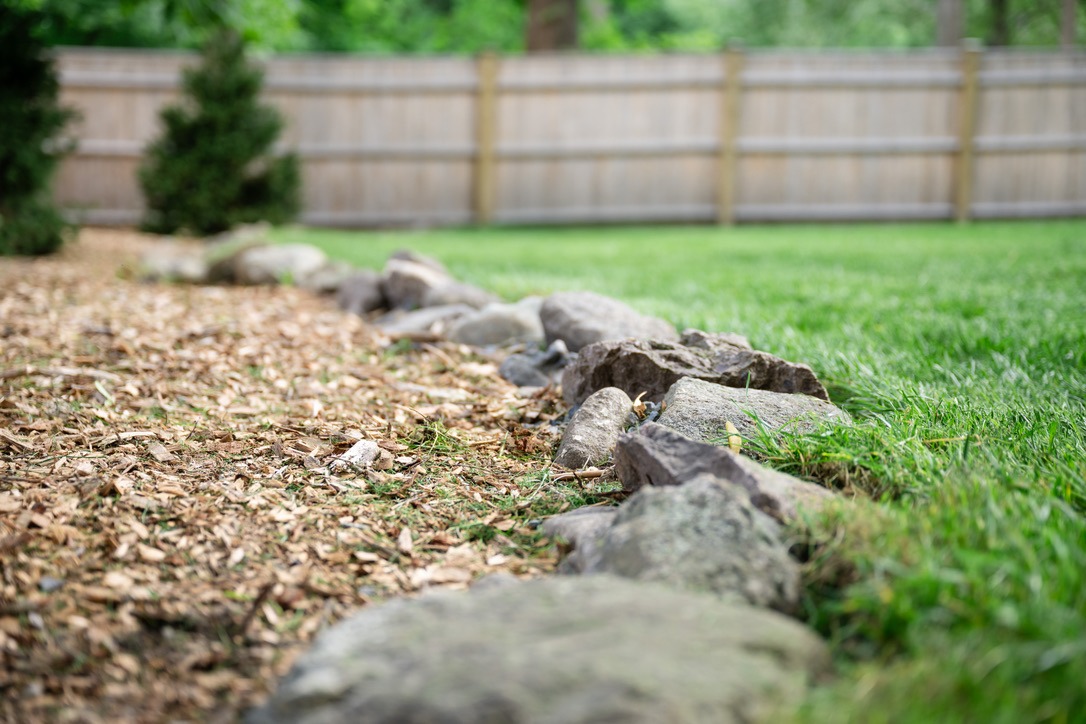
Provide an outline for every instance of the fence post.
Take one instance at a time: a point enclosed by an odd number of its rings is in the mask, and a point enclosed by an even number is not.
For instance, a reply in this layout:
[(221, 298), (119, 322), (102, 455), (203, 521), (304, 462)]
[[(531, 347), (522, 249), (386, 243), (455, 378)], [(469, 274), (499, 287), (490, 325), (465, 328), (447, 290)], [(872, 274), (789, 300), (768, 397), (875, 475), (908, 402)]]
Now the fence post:
[(475, 104), (476, 150), (474, 159), (473, 178), (473, 219), (476, 224), (483, 225), (490, 223), (493, 214), (495, 191), (495, 144), (497, 105), (496, 101), (499, 58), (495, 53), (486, 52), (477, 56), (477, 88)]
[(979, 41), (970, 38), (963, 41), (961, 66), (962, 78), (960, 101), (959, 151), (955, 176), (955, 219), (959, 222), (968, 221), (971, 215), (972, 193), (974, 170), (975, 140), (978, 87), (978, 73), (982, 51)]
[(741, 74), (743, 62), (742, 46), (733, 42), (723, 53), (722, 63), (723, 77), (721, 88), (721, 101), (719, 134), (720, 144), (718, 214), (718, 224), (729, 225), (734, 223), (734, 204), (736, 188), (737, 164), (738, 153), (736, 148), (740, 118)]

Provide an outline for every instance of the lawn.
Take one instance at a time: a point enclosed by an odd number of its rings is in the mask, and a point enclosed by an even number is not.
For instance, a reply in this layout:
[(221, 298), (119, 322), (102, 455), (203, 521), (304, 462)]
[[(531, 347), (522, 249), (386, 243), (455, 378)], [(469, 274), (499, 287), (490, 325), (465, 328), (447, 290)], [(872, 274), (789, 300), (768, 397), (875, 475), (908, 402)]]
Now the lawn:
[(276, 232), (278, 240), (312, 243), (361, 266), (380, 267), (389, 252), (405, 246), (438, 257), (459, 277), (512, 298), (564, 289), (592, 289), (684, 326), (743, 333), (760, 349), (810, 364), (825, 382), (834, 401), (852, 413), (858, 425), (781, 441), (749, 440), (775, 466), (847, 491), (860, 502), (793, 531), (800, 548), (807, 553), (807, 619), (833, 643), (843, 676), (815, 693), (804, 716), (811, 721), (975, 721), (979, 722), (1086, 721), (1086, 354), (1086, 221), (957, 224), (563, 229), (508, 229), (362, 233), (287, 228)]

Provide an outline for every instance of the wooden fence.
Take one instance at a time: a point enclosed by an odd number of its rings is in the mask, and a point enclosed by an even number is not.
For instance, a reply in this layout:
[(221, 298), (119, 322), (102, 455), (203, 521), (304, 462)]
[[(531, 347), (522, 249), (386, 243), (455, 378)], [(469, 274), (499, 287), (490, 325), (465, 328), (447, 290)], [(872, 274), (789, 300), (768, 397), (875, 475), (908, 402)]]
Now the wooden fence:
[[(460, 58), (378, 58), (343, 56), (279, 56), (266, 61), (265, 98), (286, 115), (283, 146), (298, 151), (304, 166), (304, 224), (346, 226), (669, 221), (706, 222), (862, 219), (956, 219), (1086, 214), (1086, 53), (983, 51), (969, 48), (910, 52), (728, 52), (712, 55), (603, 56), (573, 55)], [(158, 132), (158, 110), (178, 97), (179, 68), (196, 60), (191, 54), (70, 49), (58, 53), (64, 100), (82, 110), (78, 150), (62, 167), (55, 184), (55, 197), (87, 223), (130, 224), (139, 220), (143, 203), (135, 173), (145, 144)]]

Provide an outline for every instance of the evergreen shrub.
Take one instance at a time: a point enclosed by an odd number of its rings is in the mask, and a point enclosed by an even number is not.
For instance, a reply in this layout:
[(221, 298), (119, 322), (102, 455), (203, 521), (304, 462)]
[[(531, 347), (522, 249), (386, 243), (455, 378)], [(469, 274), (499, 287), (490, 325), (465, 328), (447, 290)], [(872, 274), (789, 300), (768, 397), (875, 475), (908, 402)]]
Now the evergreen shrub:
[(264, 73), (246, 58), (244, 41), (235, 31), (221, 30), (204, 47), (201, 65), (184, 73), (183, 87), (185, 97), (181, 105), (169, 106), (160, 113), (164, 133), (148, 147), (139, 175), (148, 210), (143, 226), (148, 231), (167, 234), (182, 231), (200, 236), (218, 233), (239, 224), (265, 220), (277, 225), (291, 220), (300, 208), (300, 176), (297, 158), (292, 154), (274, 156), (271, 149), (284, 124), (275, 108), (258, 103)]
[(72, 144), (61, 136), (66, 125), (76, 116), (75, 112), (59, 105), (59, 84), (52, 58), (37, 35), (41, 22), (40, 14), (8, 3), (0, 3), (0, 255), (35, 255), (51, 253), (59, 249), (69, 228), (50, 197), (50, 181), (58, 163)]

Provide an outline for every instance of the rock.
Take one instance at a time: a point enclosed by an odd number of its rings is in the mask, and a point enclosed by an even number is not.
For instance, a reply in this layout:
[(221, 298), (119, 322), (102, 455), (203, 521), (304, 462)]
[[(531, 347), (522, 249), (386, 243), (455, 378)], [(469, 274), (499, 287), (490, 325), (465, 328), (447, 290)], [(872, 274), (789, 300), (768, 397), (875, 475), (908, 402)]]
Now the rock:
[(294, 283), (317, 271), (327, 263), (327, 257), (323, 251), (313, 246), (301, 244), (286, 244), (282, 245), (268, 245), (246, 248), (237, 255), (233, 262), (235, 281), (239, 284), (257, 285), (266, 284)]
[(412, 310), (422, 306), (423, 299), (429, 290), (453, 283), (453, 279), (443, 270), (438, 270), (429, 265), (404, 259), (390, 258), (386, 264), (382, 279), (382, 292), (390, 307), (394, 309)]
[(489, 304), (473, 314), (466, 315), (450, 328), (448, 337), (451, 341), (478, 347), (497, 346), (501, 347), (519, 344), (538, 346), (543, 340), (543, 331), (538, 311), (538, 305), (531, 298), (512, 304)]
[(411, 311), (395, 310), (375, 321), (374, 324), (387, 334), (394, 336), (430, 335), (444, 336), (450, 325), (463, 316), (472, 312), (473, 308), (460, 304), (433, 307)]
[(352, 278), (355, 273), (355, 269), (350, 263), (340, 260), (329, 260), (324, 265), (301, 277), (295, 279), (295, 283), (298, 287), (317, 294), (335, 294), (346, 280)]
[(640, 314), (627, 305), (617, 300), (591, 292), (558, 292), (544, 300), (540, 315), (548, 344), (558, 339), (562, 340), (570, 350), (576, 352), (586, 346), (599, 341), (631, 338), (642, 338), (675, 341), (678, 336), (673, 326), (664, 320)]
[(585, 506), (551, 517), (542, 522), (541, 531), (545, 536), (564, 540), (570, 545), (571, 551), (563, 560), (558, 569), (560, 573), (575, 574), (582, 573), (583, 562), (590, 562), (598, 559), (598, 547), (605, 533), (613, 523), (619, 509), (615, 507)]
[(448, 271), (440, 261), (435, 258), (418, 253), (408, 249), (398, 249), (389, 256), (390, 260), (408, 261), (426, 266), (437, 272), (448, 276)]
[(419, 303), (420, 307), (442, 306), (452, 304), (465, 304), (474, 308), (479, 309), (502, 301), (496, 295), (472, 285), (457, 281), (450, 281), (444, 284), (426, 289), (423, 293)]
[(727, 448), (691, 440), (661, 424), (645, 423), (636, 431), (620, 436), (615, 449), (615, 472), (626, 490), (637, 490), (645, 486), (678, 486), (696, 477), (707, 475), (744, 489), (759, 510), (780, 521), (787, 522), (796, 518), (800, 508), (815, 511), (837, 496), (821, 486), (765, 467)]
[(657, 422), (678, 431), (693, 440), (710, 441), (721, 437), (727, 421), (732, 422), (744, 438), (756, 437), (759, 422), (768, 431), (806, 432), (815, 428), (819, 423), (827, 421), (851, 424), (851, 418), (846, 412), (830, 403), (808, 395), (788, 394), (757, 389), (742, 389), (724, 386), (692, 378), (684, 378), (675, 383), (668, 391), (663, 401), (664, 409)]
[(787, 544), (782, 540), (778, 523), (753, 506), (744, 488), (723, 484), (711, 475), (701, 474), (679, 486), (642, 488), (621, 506), (611, 526), (604, 531), (589, 555), (575, 551), (583, 573), (609, 573), (638, 580), (659, 582), (690, 590), (712, 593), (724, 599), (790, 612), (797, 608), (801, 591), (799, 565), (789, 557)]
[(190, 248), (183, 247), (171, 242), (161, 242), (155, 244), (141, 256), (139, 277), (145, 281), (165, 281), (198, 284), (208, 283), (209, 277), (209, 267), (202, 254)]
[(344, 453), (332, 461), (330, 468), (334, 469), (338, 468), (355, 466), (364, 468), (372, 465), (380, 457), (381, 449), (375, 441), (360, 439)]
[(713, 351), (735, 347), (749, 350), (753, 349), (749, 341), (745, 336), (734, 333), (710, 333), (691, 328), (683, 331), (679, 343), (683, 346)]
[(499, 375), (504, 379), (519, 387), (540, 387), (557, 384), (563, 370), (577, 355), (569, 353), (564, 343), (560, 340), (556, 340), (544, 351), (535, 351), (511, 354), (502, 363), (499, 368)]
[(757, 721), (800, 704), (812, 679), (824, 677), (832, 665), (825, 644), (805, 626), (775, 612), (722, 602), (712, 597), (603, 575), (549, 578), (458, 592), (437, 592), (369, 607), (318, 635), (311, 649), (300, 657), (266, 704), (246, 716), (250, 724), (331, 724), (335, 722), (529, 722), (539, 724), (586, 724), (590, 722), (728, 724)]
[(540, 528), (541, 532), (545, 535), (552, 538), (561, 538), (576, 547), (589, 540), (599, 537), (613, 522), (618, 511), (618, 507), (606, 506), (587, 506), (571, 510), (567, 512), (553, 516), (544, 520)]
[(336, 294), (337, 305), (343, 310), (358, 315), (363, 315), (369, 312), (384, 308), (387, 306), (382, 290), (381, 276), (372, 270), (363, 269), (356, 271), (341, 283)]
[(577, 404), (598, 389), (610, 386), (621, 388), (633, 398), (644, 391), (646, 400), (659, 402), (674, 383), (686, 376), (732, 387), (763, 389), (784, 393), (801, 393), (828, 401), (828, 395), (809, 366), (786, 361), (767, 353), (732, 344), (729, 335), (709, 335), (698, 332), (696, 337), (688, 331), (684, 339), (692, 341), (697, 347), (664, 341), (631, 339), (598, 342), (583, 348), (576, 362), (567, 367), (562, 378), (563, 396), (570, 405)]
[(612, 387), (599, 390), (586, 399), (567, 426), (554, 462), (566, 468), (576, 469), (603, 464), (610, 460), (618, 437), (626, 428), (633, 403), (627, 394), (621, 390)]
[(273, 226), (267, 222), (262, 221), (248, 224), (242, 224), (220, 233), (205, 238), (204, 241), (211, 246), (221, 247), (234, 246), (238, 248), (268, 244), (268, 234)]

